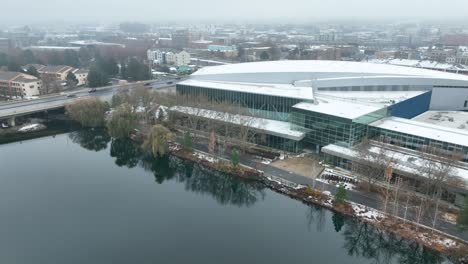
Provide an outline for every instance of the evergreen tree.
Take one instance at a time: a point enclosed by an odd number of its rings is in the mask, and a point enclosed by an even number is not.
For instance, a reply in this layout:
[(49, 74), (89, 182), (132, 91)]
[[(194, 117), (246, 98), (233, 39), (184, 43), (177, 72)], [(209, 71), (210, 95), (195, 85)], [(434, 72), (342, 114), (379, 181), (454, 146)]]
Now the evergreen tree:
[(29, 66), (26, 72), (27, 74), (37, 77), (39, 77), (39, 74), (37, 70), (34, 66)]
[(260, 55), (260, 59), (263, 61), (269, 60), (270, 58), (269, 54), (265, 51), (263, 51)]
[(193, 142), (192, 137), (190, 133), (190, 131), (189, 133), (188, 131), (184, 133), (183, 146), (186, 149), (191, 150), (193, 146)]
[(341, 204), (345, 202), (347, 194), (345, 187), (346, 186), (342, 184), (341, 183), (337, 189), (337, 190), (334, 201), (335, 204)]
[(146, 80), (150, 79), (149, 69), (145, 64), (141, 63), (137, 60), (135, 58), (131, 58), (126, 70), (127, 77), (131, 80), (135, 81)]
[(70, 87), (74, 87), (78, 84), (78, 80), (73, 72), (70, 71), (67, 75), (66, 78), (67, 83)]
[(34, 63), (37, 63), (38, 61), (34, 54), (31, 50), (25, 50), (21, 52), (22, 61), (22, 65)]
[(72, 67), (78, 68), (80, 65), (79, 57), (77, 52), (73, 50), (65, 50), (63, 60), (64, 64)]
[(96, 66), (92, 66), (90, 70), (87, 77), (89, 86), (95, 88), (93, 87), (98, 87), (107, 85), (109, 81), (107, 75), (97, 67)]
[(240, 161), (240, 159), (239, 154), (237, 150), (232, 150), (231, 155), (231, 161), (233, 166), (236, 167), (239, 165)]

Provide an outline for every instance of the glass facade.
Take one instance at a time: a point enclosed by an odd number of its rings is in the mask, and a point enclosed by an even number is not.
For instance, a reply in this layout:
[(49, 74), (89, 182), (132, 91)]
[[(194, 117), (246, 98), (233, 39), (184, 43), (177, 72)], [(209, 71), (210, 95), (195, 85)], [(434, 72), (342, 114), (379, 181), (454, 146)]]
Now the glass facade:
[(453, 153), (464, 153), (464, 161), (468, 163), (468, 148), (463, 146), (449, 143), (441, 141), (430, 139), (413, 135), (389, 130), (375, 127), (369, 127), (369, 138), (374, 138), (378, 139), (380, 138), (385, 139), (388, 143), (410, 149), (417, 150), (424, 146), (434, 146), (445, 151)]
[(292, 123), (294, 129), (300, 130), (306, 132), (305, 143), (322, 146), (325, 146), (329, 144), (335, 144), (347, 147), (350, 147), (360, 142), (362, 138), (366, 136), (367, 132), (367, 125), (353, 121), (353, 120), (335, 116), (328, 115), (320, 113), (307, 111), (299, 109), (295, 109), (291, 116), (290, 122)]
[(271, 135), (263, 134), (255, 138), (255, 142), (254, 143), (265, 146), (286, 151), (295, 153), (300, 151), (302, 149), (302, 145), (300, 141), (295, 141), (293, 140), (280, 137)]
[(243, 107), (248, 108), (250, 113), (256, 116), (274, 120), (287, 121), (292, 110), (292, 106), (304, 100), (266, 95), (262, 94), (248, 93), (233, 91), (215, 89), (183, 85), (177, 85), (176, 87), (178, 95), (192, 96), (190, 95), (199, 96), (204, 96), (211, 100), (215, 100), (221, 102), (225, 101), (231, 103), (238, 104)]
[(318, 90), (321, 91), (419, 91), (430, 90), (434, 87), (428, 85), (424, 86), (424, 85), (413, 86), (409, 85), (379, 85), (371, 86), (373, 85), (368, 85), (366, 86), (352, 86), (330, 87), (319, 87)]

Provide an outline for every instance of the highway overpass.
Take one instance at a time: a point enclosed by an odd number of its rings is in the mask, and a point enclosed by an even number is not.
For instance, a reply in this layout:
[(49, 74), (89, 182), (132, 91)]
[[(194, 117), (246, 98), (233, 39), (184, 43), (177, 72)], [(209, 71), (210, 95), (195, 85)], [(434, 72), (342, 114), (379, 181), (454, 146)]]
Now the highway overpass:
[[(131, 83), (123, 85), (119, 85), (97, 88), (97, 92), (90, 93), (88, 92), (89, 88), (78, 90), (61, 95), (54, 95), (41, 97), (37, 99), (11, 102), (0, 104), (0, 120), (8, 120), (9, 124), (15, 126), (15, 117), (56, 109), (62, 108), (66, 105), (82, 98), (91, 97), (95, 97), (103, 100), (110, 101), (114, 93), (120, 88), (128, 88), (130, 89), (138, 86), (142, 83), (151, 83), (150, 87), (154, 89), (162, 89), (174, 86), (177, 81), (174, 79), (167, 79), (165, 80), (156, 80), (146, 81), (139, 83)], [(69, 97), (66, 95), (74, 95), (74, 97)]]

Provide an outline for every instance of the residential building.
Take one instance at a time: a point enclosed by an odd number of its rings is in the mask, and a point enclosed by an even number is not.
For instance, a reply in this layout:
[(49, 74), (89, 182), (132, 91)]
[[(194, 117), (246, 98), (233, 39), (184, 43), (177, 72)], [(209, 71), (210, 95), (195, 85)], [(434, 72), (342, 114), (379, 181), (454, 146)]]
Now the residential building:
[(87, 84), (87, 79), (89, 72), (89, 70), (81, 69), (76, 69), (72, 71), (75, 76), (76, 76), (77, 80), (78, 81), (77, 86), (82, 86)]
[(12, 98), (15, 98), (22, 97), (20, 98), (36, 96), (40, 94), (42, 84), (41, 80), (33, 76), (26, 74), (18, 72), (0, 72), (0, 96)]
[(73, 67), (62, 65), (57, 65), (53, 66), (46, 66), (38, 68), (37, 69), (38, 72), (41, 76), (41, 78), (45, 78), (48, 77), (52, 80), (61, 81), (66, 81), (66, 78), (69, 72), (73, 71), (74, 69)]
[(147, 57), (148, 59), (156, 64), (164, 64), (180, 66), (190, 64), (190, 54), (184, 50), (180, 52), (175, 52), (171, 50), (165, 50), (161, 49), (159, 50), (148, 50), (147, 53)]

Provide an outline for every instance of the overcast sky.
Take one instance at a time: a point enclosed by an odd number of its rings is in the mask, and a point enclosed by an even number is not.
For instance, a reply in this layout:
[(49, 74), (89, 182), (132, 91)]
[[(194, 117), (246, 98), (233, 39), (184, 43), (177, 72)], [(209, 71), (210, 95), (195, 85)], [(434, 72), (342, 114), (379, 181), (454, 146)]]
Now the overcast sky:
[(89, 21), (112, 22), (125, 20), (142, 21), (213, 20), (240, 22), (246, 21), (279, 20), (287, 22), (330, 19), (390, 19), (394, 18), (444, 20), (468, 19), (468, 0), (228, 0), (130, 0), (0, 0), (3, 12), (0, 17), (1, 22), (25, 23), (39, 21), (63, 20), (72, 22), (83, 21)]

